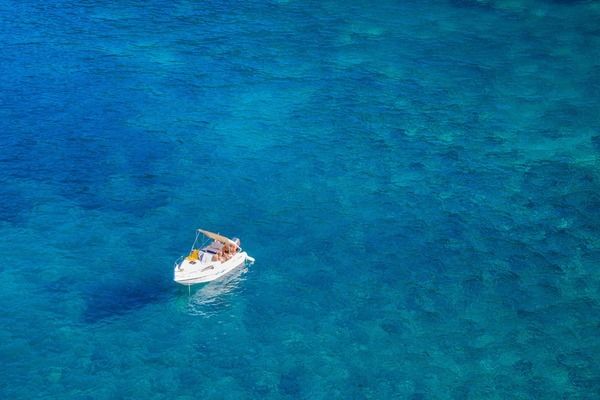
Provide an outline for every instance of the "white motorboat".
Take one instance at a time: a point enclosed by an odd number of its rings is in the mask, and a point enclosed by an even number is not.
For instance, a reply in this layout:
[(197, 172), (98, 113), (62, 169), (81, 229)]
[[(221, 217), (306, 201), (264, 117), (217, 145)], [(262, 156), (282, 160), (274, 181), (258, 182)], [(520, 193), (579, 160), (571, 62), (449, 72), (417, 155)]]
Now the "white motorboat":
[[(174, 281), (187, 286), (198, 283), (202, 283), (212, 281), (225, 275), (240, 266), (247, 263), (254, 263), (255, 260), (240, 248), (240, 240), (236, 238), (230, 239), (219, 234), (200, 229), (198, 229), (194, 243), (188, 256), (179, 258), (174, 265)], [(199, 248), (195, 248), (201, 233), (207, 238), (207, 242)]]

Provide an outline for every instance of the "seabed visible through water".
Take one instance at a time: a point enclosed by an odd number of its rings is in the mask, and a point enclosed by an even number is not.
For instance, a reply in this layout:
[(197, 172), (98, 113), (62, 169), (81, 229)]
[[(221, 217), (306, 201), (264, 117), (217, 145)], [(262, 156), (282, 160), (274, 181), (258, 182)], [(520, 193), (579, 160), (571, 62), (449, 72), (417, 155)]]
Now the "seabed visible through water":
[[(481, 399), (593, 399), (600, 391), (600, 295), (600, 113), (600, 7), (597, 1), (382, 1), (372, 4), (333, 1), (157, 2), (0, 2), (0, 305), (0, 398), (89, 399)], [(172, 261), (186, 252), (190, 235), (200, 226), (238, 237), (257, 263), (218, 282), (186, 289), (172, 282)]]

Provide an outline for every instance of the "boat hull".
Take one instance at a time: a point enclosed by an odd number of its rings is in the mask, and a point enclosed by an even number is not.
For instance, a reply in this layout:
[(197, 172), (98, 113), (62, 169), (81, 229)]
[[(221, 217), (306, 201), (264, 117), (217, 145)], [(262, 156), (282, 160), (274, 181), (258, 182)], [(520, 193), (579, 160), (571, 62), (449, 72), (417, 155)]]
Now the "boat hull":
[(212, 281), (224, 276), (238, 267), (245, 265), (247, 261), (254, 260), (245, 252), (241, 252), (236, 254), (230, 259), (224, 262), (220, 262), (216, 261), (206, 264), (199, 261), (190, 261), (186, 259), (175, 263), (174, 272), (174, 281), (180, 284), (188, 286), (190, 285), (208, 282)]

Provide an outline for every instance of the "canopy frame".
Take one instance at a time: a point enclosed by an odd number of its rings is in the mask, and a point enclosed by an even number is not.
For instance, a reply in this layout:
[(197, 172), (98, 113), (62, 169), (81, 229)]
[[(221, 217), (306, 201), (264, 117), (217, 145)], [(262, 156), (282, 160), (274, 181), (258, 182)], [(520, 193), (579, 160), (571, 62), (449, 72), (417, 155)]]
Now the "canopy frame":
[(205, 236), (211, 239), (215, 240), (224, 244), (234, 245), (236, 249), (240, 249), (240, 246), (237, 244), (232, 240), (224, 236), (217, 233), (212, 232), (201, 229), (197, 229), (196, 239), (194, 243), (194, 246), (198, 238), (198, 235), (201, 233)]

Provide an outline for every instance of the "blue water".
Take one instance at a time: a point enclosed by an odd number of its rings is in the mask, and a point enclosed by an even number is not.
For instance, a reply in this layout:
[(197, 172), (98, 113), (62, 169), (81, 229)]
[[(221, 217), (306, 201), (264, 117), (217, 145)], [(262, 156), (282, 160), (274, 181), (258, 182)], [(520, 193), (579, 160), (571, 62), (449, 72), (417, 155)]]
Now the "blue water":
[[(600, 5), (595, 1), (494, 0), (357, 1), (118, 1), (0, 1), (0, 399), (595, 399), (600, 391)], [(198, 227), (242, 238), (242, 245), (258, 262), (220, 281), (188, 290), (172, 283), (172, 262), (187, 251)]]

